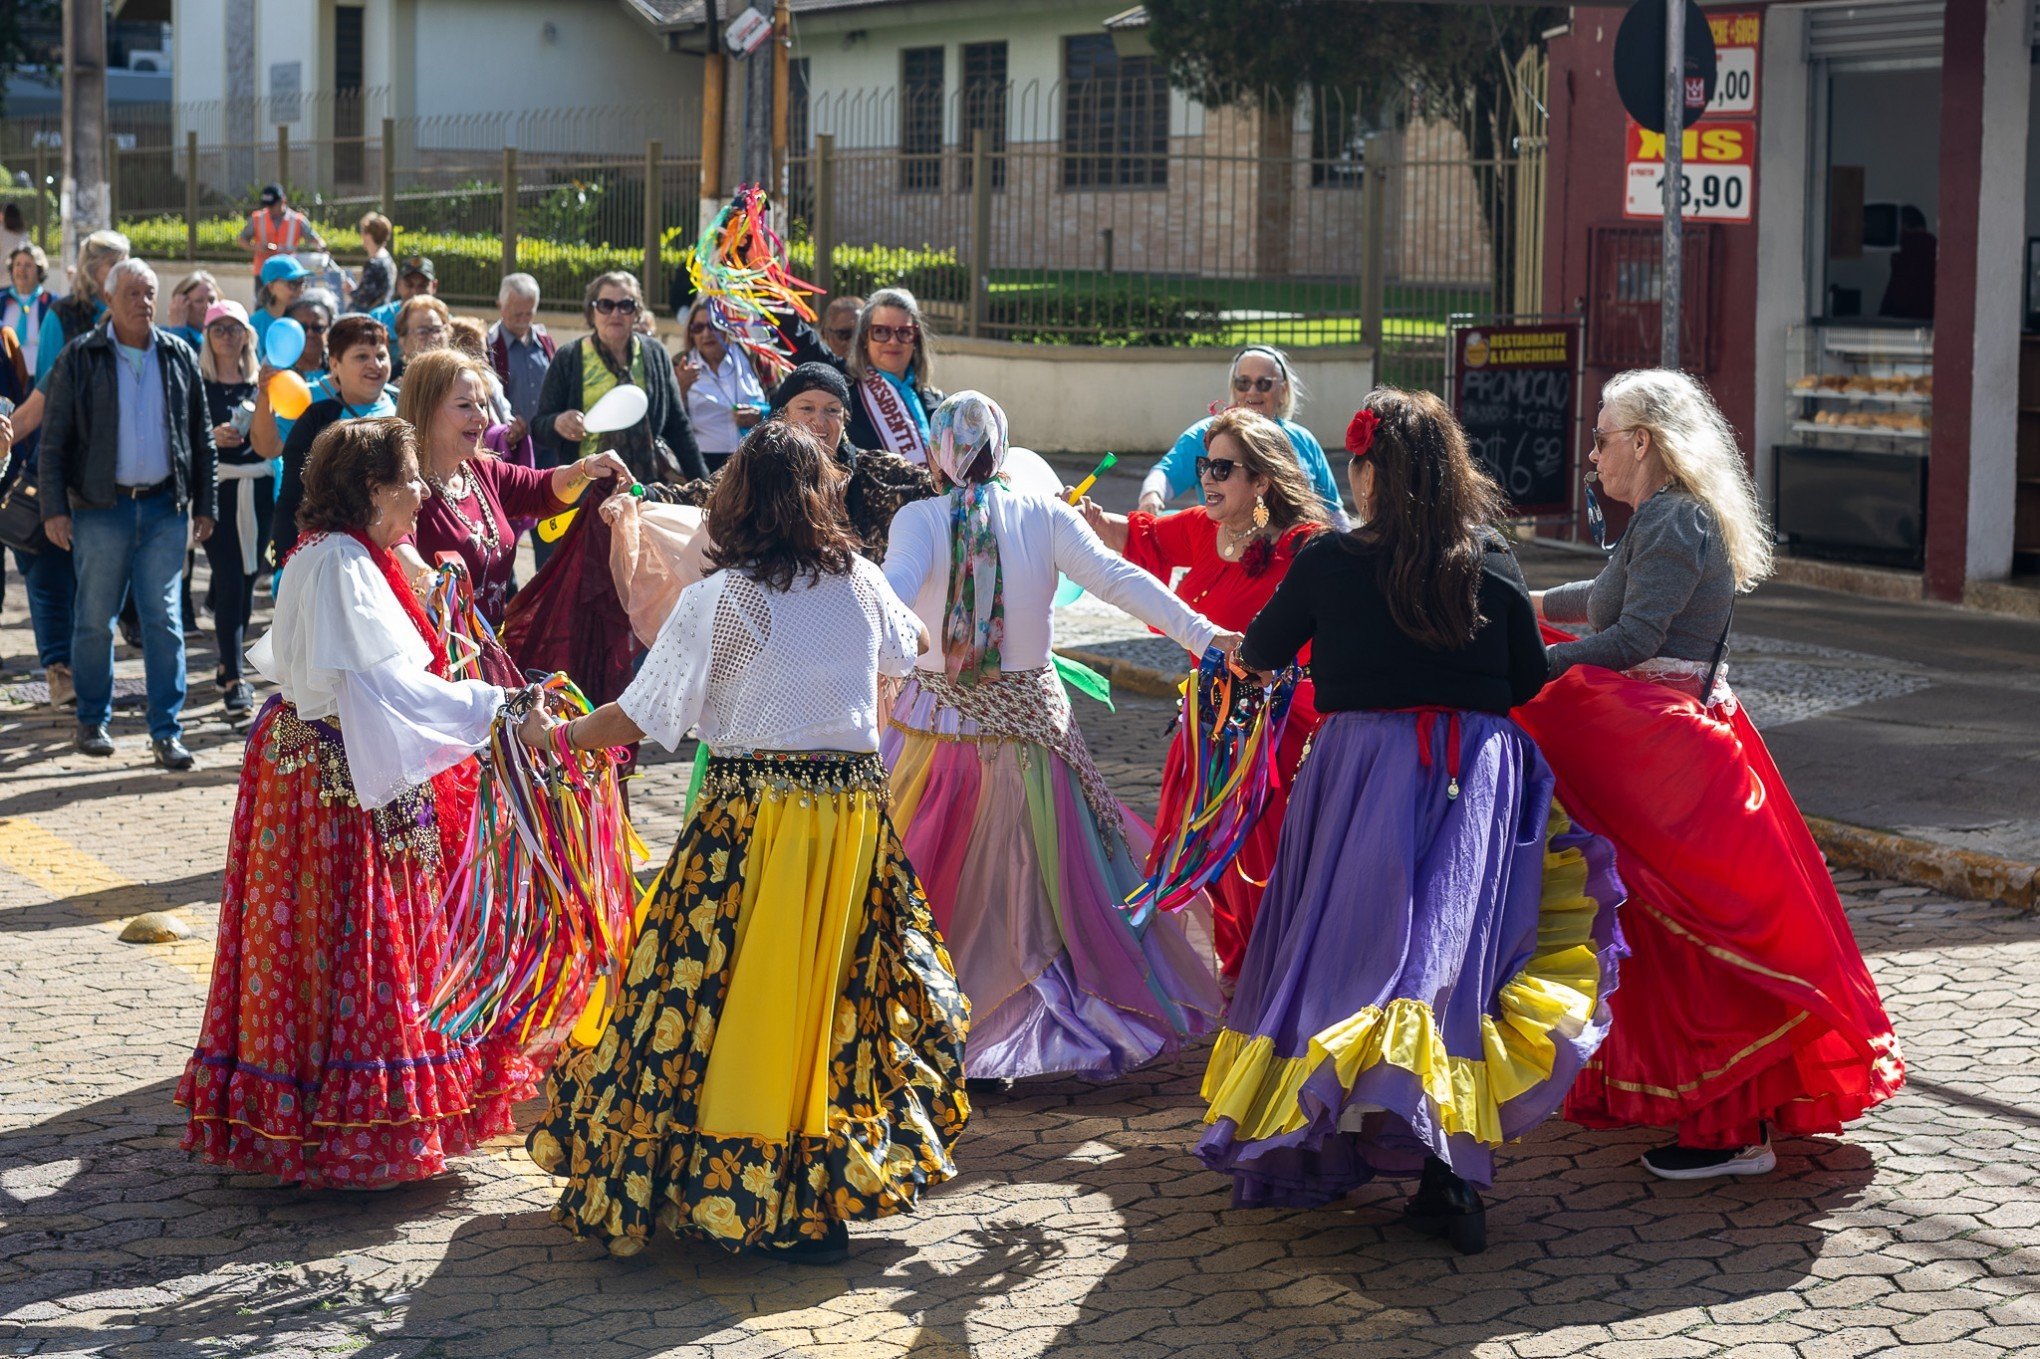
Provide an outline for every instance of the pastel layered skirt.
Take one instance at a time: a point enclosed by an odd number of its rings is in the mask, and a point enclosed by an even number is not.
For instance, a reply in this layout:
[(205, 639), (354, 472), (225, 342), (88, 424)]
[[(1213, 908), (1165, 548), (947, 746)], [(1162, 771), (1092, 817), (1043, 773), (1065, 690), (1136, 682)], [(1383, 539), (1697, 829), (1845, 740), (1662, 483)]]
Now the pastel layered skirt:
[(694, 814), (654, 887), (613, 1017), (592, 1047), (570, 1050), (547, 1083), (548, 1108), (527, 1143), (537, 1165), (568, 1180), (552, 1216), (576, 1235), (598, 1239), (617, 1255), (636, 1254), (659, 1229), (734, 1250), (822, 1239), (833, 1223), (876, 1219), (912, 1208), (922, 1190), (955, 1174), (951, 1152), (969, 1113), (961, 1083), (968, 1010), (917, 879), (886, 811), (885, 772), (875, 755), (764, 753), (710, 759)]
[(1348, 711), (1326, 716), (1303, 763), (1227, 1024), (1214, 1045), (1202, 1090), (1208, 1106), (1198, 1153), (1209, 1167), (1232, 1174), (1239, 1205), (1315, 1205), (1332, 1201), (1381, 1173), (1409, 1173), (1434, 1155), (1472, 1183), (1491, 1183), (1494, 1151), (1555, 1113), (1579, 1070), (1607, 1036), (1621, 943), (1615, 915), (1621, 894), (1608, 845), (1572, 825), (1552, 800), (1553, 777), (1529, 739), (1508, 719), (1488, 714)]
[(1107, 1079), (1177, 1050), (1185, 1038), (1215, 1029), (1222, 1002), (1212, 968), (1206, 922), (1190, 912), (1131, 925), (1121, 905), (1140, 883), (1153, 833), (1104, 788), (1051, 669), (1009, 673), (1000, 681), (967, 689), (923, 670), (901, 692), (883, 746), (907, 853), (921, 873), (936, 919), (949, 943), (974, 1015), (966, 1069), (971, 1077), (1008, 1078), (1061, 1074)]
[(471, 761), (382, 810), (358, 805), (338, 729), (327, 723), (301, 721), (292, 705), (273, 697), (250, 730), (232, 823), (214, 964), (201, 1035), (174, 1097), (189, 1114), (182, 1145), (215, 1163), (314, 1187), (374, 1188), (439, 1174), (447, 1161), (512, 1128), (512, 1102), (532, 1094), (537, 1074), (508, 1041), (451, 1042), (426, 1026), (414, 993), (419, 965), (440, 951), (444, 864), (455, 844), (441, 828), (466, 826), (474, 785)]
[(1582, 665), (1564, 673), (1516, 715), (1552, 764), (1565, 806), (1614, 844), (1629, 897), (1623, 924), (1633, 951), (1613, 1007), (1616, 1022), (1609, 1040), (1583, 1072), (1566, 1106), (1567, 1117), (1591, 1127), (1647, 1125), (1673, 1128), (1686, 1146), (1735, 1147), (1760, 1141), (1766, 1127), (1787, 1134), (1831, 1134), (1896, 1092), (1905, 1080), (1900, 1049), (1820, 852), (1755, 727), (1731, 696), (1708, 707), (1676, 686)]

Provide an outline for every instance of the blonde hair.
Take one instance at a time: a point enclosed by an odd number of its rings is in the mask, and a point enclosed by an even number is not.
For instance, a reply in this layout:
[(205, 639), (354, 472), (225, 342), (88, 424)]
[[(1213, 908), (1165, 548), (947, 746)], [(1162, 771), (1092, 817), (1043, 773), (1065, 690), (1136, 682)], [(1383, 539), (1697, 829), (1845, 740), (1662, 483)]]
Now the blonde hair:
[(1207, 452), (1219, 435), (1231, 436), (1247, 453), (1240, 471), (1269, 481), (1264, 497), (1269, 513), (1269, 527), (1279, 534), (1300, 523), (1330, 526), (1327, 507), (1303, 472), (1293, 444), (1279, 425), (1258, 412), (1242, 408), (1229, 408), (1212, 419), (1202, 435)]
[(1747, 465), (1728, 422), (1701, 384), (1685, 373), (1665, 369), (1629, 370), (1611, 379), (1602, 389), (1602, 401), (1618, 427), (1645, 430), (1673, 483), (1702, 502), (1718, 526), (1738, 591), (1749, 591), (1772, 573), (1773, 544)]
[(394, 331), (400, 341), (407, 335), (419, 313), (428, 312), (435, 314), (441, 323), (447, 327), (450, 337), (452, 326), (451, 312), (444, 302), (431, 294), (419, 294), (403, 302), (396, 313)]
[(415, 428), (422, 458), (431, 448), (431, 423), (462, 374), (472, 374), (481, 386), (486, 401), (489, 371), (485, 365), (452, 348), (442, 348), (425, 352), (405, 367), (398, 402), (398, 416)]
[(216, 293), (223, 294), (216, 279), (209, 271), (201, 269), (192, 272), (184, 277), (172, 291), (172, 301), (181, 303), (189, 292), (201, 285), (212, 287)]
[(467, 316), (456, 316), (450, 320), (450, 346), (473, 359), (482, 360), (487, 359), (487, 327), (481, 320)]
[(77, 264), (72, 282), (72, 293), (88, 301), (106, 300), (99, 284), (94, 279), (94, 265), (109, 259), (115, 264), (132, 254), (129, 239), (118, 231), (107, 229), (91, 233), (80, 243)]
[(1241, 361), (1252, 354), (1264, 357), (1275, 363), (1282, 380), (1279, 403), (1276, 414), (1282, 420), (1292, 419), (1298, 405), (1308, 394), (1283, 350), (1268, 345), (1256, 344), (1247, 346), (1235, 354), (1228, 371), (1228, 391), (1225, 399), (1229, 402), (1236, 400), (1236, 395), (1231, 389), (1231, 379), (1237, 375)]
[(868, 331), (873, 313), (882, 306), (904, 310), (917, 330), (911, 372), (918, 386), (932, 385), (932, 356), (929, 347), (930, 334), (918, 300), (911, 291), (900, 287), (886, 287), (873, 292), (859, 313), (845, 364), (853, 383), (864, 379), (873, 368), (867, 353)]
[[(242, 320), (238, 322), (246, 341), (241, 349), (237, 373), (221, 375), (214, 357), (210, 324), (202, 331), (198, 360), (200, 372), (203, 379), (218, 383), (254, 383), (259, 377), (258, 341), (249, 321)], [(235, 319), (224, 315), (221, 320)]]

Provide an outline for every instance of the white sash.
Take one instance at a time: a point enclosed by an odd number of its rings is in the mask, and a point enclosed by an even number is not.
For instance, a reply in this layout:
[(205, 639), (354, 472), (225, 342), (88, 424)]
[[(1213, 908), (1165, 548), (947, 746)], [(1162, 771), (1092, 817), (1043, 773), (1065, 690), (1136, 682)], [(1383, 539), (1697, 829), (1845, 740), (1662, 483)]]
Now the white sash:
[(875, 370), (867, 373), (858, 387), (866, 410), (885, 448), (912, 464), (925, 465), (927, 460), (927, 444), (905, 403), (887, 379)]

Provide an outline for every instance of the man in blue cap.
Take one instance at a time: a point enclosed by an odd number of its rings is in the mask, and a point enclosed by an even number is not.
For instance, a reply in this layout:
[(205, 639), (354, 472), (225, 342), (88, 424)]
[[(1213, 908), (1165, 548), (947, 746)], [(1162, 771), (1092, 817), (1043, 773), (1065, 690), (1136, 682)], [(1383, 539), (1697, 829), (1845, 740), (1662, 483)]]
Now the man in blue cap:
[(257, 309), (250, 319), (260, 346), (270, 325), (287, 313), (304, 291), (310, 272), (292, 255), (277, 255), (265, 262), (258, 271)]
[(293, 256), (300, 249), (325, 249), (325, 243), (304, 215), (288, 206), (284, 190), (280, 184), (272, 183), (264, 187), (260, 196), (260, 206), (250, 217), (239, 238), (240, 243), (251, 252), (253, 269), (261, 276), (267, 263), (276, 258)]

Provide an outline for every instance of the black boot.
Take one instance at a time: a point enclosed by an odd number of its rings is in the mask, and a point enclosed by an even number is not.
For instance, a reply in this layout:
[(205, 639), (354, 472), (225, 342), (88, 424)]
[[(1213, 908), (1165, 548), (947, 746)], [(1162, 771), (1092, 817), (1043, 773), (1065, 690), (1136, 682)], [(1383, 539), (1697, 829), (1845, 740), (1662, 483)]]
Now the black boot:
[(1476, 1190), (1439, 1158), (1427, 1156), (1418, 1191), (1405, 1207), (1404, 1214), (1411, 1226), (1423, 1234), (1444, 1238), (1460, 1255), (1478, 1254), (1485, 1249), (1486, 1241), (1484, 1203)]

